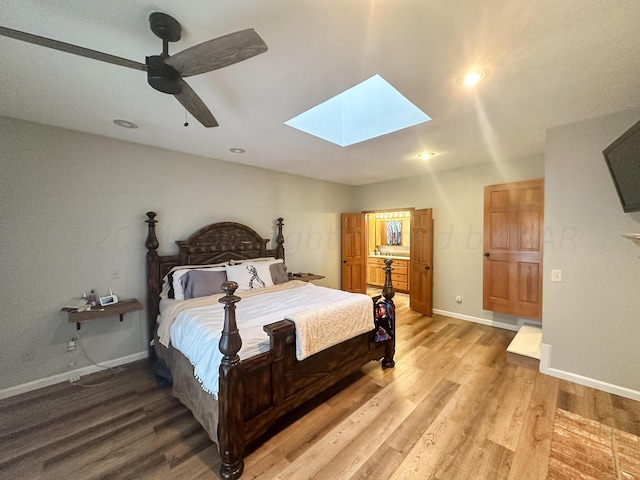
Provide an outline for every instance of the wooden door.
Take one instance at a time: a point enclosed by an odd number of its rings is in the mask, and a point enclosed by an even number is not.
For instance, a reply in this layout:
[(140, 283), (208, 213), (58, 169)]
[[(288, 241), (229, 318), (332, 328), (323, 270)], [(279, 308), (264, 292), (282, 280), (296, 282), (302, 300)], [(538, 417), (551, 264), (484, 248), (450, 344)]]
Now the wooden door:
[(366, 293), (366, 274), (367, 262), (366, 233), (366, 226), (365, 215), (361, 213), (343, 213), (341, 220), (341, 288), (346, 291), (357, 293)]
[(541, 319), (542, 305), (543, 210), (544, 204), (544, 183), (543, 179), (490, 186), (485, 187), (484, 216), (483, 309), (535, 319)]
[(410, 308), (427, 316), (432, 316), (433, 252), (433, 226), (432, 209), (414, 210), (411, 215), (410, 254)]

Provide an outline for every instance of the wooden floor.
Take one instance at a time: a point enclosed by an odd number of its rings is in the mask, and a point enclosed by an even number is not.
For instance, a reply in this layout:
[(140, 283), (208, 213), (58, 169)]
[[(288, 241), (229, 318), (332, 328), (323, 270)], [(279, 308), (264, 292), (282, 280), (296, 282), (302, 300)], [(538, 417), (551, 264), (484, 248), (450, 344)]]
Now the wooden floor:
[[(640, 478), (640, 442), (640, 403), (546, 376), (532, 369), (505, 362), (505, 350), (515, 333), (441, 316), (424, 317), (406, 308), (406, 297), (397, 294), (397, 361), (395, 369), (382, 370), (378, 362), (370, 364), (326, 395), (287, 418), (247, 456), (243, 479), (417, 479), (421, 480), (506, 479)], [(66, 383), (0, 401), (0, 479), (218, 479), (219, 454), (189, 412), (171, 396), (170, 389), (157, 387), (146, 362), (137, 362), (116, 375), (108, 371), (82, 379), (79, 386)], [(594, 431), (602, 431), (605, 439), (595, 441)], [(595, 464), (586, 461), (595, 457), (602, 462)], [(622, 438), (618, 443), (606, 439)]]

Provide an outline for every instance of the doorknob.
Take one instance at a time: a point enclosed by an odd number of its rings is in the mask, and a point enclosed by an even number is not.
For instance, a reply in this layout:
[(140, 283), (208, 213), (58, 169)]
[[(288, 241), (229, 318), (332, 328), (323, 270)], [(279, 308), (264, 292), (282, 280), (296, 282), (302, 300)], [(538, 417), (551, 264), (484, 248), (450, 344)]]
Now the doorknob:
[(490, 256), (490, 252), (485, 252), (484, 255), (485, 257), (489, 257)]
[(425, 266), (425, 270), (430, 270), (430, 266)]
[(344, 261), (342, 262), (346, 264), (347, 262), (347, 260), (342, 260)]

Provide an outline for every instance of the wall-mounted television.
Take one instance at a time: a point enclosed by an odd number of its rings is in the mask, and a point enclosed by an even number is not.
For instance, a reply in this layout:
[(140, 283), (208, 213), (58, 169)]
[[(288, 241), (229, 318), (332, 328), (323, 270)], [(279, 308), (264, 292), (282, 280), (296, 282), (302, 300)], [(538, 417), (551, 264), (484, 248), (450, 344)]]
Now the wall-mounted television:
[(603, 151), (603, 155), (607, 164), (624, 211), (629, 212), (640, 211), (640, 120), (630, 128)]

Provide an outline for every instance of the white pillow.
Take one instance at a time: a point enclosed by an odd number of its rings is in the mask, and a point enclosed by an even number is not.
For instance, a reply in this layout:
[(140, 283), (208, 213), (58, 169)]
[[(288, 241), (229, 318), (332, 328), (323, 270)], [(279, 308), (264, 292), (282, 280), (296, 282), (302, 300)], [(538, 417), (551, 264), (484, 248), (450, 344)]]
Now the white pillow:
[(232, 281), (237, 283), (238, 287), (237, 291), (247, 290), (266, 287), (274, 285), (272, 279), (270, 271), (270, 262), (263, 261), (253, 262), (248, 261), (241, 264), (226, 267), (227, 277), (227, 281)]
[(244, 259), (233, 259), (229, 260), (228, 265), (236, 265), (243, 264), (248, 262), (251, 263), (256, 262), (271, 261), (276, 260), (275, 257), (256, 257), (258, 258)]

